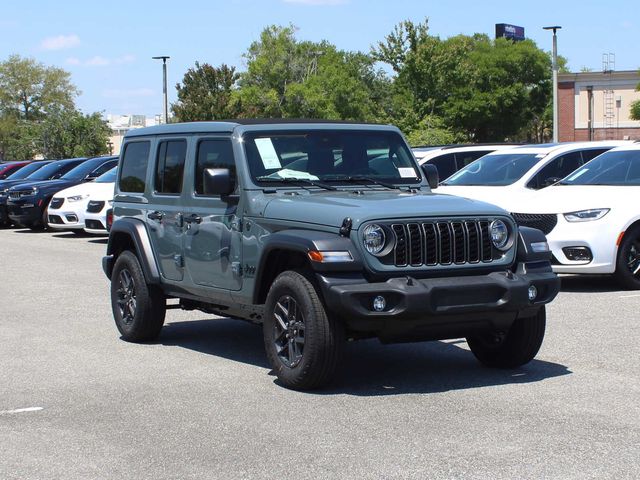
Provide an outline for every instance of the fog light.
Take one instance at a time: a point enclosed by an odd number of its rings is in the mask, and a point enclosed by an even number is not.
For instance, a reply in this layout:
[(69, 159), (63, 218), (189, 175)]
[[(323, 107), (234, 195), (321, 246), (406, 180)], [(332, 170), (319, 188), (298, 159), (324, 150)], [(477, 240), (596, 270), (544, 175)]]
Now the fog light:
[(538, 291), (537, 293), (537, 288), (533, 285), (531, 285), (528, 289), (528, 295), (529, 301), (533, 301), (537, 297)]
[(384, 297), (380, 296), (376, 296), (373, 301), (373, 309), (378, 312), (380, 312), (384, 310), (386, 306), (386, 301)]
[(589, 262), (593, 260), (593, 256), (591, 251), (588, 247), (580, 246), (573, 247), (564, 247), (563, 252), (569, 261), (584, 261)]

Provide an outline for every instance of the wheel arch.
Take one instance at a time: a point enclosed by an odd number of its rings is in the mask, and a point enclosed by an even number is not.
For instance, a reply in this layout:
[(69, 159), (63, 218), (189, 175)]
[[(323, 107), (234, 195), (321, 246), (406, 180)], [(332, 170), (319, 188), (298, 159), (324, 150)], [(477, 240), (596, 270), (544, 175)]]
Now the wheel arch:
[(132, 251), (138, 259), (141, 265), (145, 278), (149, 284), (160, 284), (160, 273), (155, 259), (146, 227), (142, 221), (134, 218), (123, 218), (114, 222), (110, 231), (109, 239), (107, 247), (107, 257), (111, 257), (110, 266), (106, 269), (107, 276), (110, 278), (115, 261), (120, 253), (127, 250)]

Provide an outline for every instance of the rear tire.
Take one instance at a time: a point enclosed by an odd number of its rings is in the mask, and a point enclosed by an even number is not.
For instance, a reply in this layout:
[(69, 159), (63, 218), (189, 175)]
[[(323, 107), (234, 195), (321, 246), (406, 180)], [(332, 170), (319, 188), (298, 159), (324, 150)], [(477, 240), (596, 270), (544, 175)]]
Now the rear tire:
[(616, 265), (616, 270), (614, 275), (619, 284), (626, 289), (632, 290), (636, 290), (640, 289), (640, 227), (635, 227), (626, 232), (618, 250)]
[(111, 299), (113, 315), (116, 325), (124, 340), (131, 342), (140, 342), (149, 341), (157, 338), (163, 326), (166, 312), (166, 298), (158, 287), (147, 284), (140, 264), (135, 254), (130, 251), (124, 251), (118, 257), (114, 266), (111, 278)]
[(328, 316), (316, 288), (307, 276), (300, 272), (292, 271), (285, 271), (276, 278), (268, 292), (263, 328), (265, 347), (268, 359), (279, 380), (285, 387), (298, 390), (308, 390), (321, 387), (329, 383), (333, 377), (344, 348), (344, 330), (342, 324)]
[(495, 368), (515, 368), (528, 363), (536, 356), (543, 342), (546, 326), (546, 311), (543, 305), (534, 317), (516, 319), (509, 330), (505, 335), (498, 335), (494, 333), (481, 334), (467, 337), (467, 342), (472, 352), (481, 363), (487, 366)]

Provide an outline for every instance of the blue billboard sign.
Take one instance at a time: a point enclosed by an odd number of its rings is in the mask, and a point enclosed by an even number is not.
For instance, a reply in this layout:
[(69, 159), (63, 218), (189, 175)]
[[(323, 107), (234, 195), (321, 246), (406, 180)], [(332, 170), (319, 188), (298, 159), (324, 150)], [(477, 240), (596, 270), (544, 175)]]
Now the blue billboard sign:
[(525, 40), (525, 34), (524, 27), (517, 26), (508, 24), (501, 23), (495, 25), (496, 33), (496, 38), (508, 38), (517, 41)]

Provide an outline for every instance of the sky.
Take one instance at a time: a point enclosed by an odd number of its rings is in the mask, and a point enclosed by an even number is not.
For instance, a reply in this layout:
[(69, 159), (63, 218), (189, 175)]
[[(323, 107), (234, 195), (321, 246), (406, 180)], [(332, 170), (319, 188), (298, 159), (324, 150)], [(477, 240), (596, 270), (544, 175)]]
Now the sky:
[(611, 4), (602, 1), (584, 0), (580, 2), (512, 0), (508, 1), (350, 0), (237, 0), (181, 1), (113, 0), (106, 2), (66, 0), (51, 1), (39, 0), (3, 0), (0, 4), (0, 61), (12, 54), (31, 57), (45, 64), (63, 68), (70, 72), (72, 81), (82, 92), (77, 101), (78, 108), (87, 113), (156, 115), (162, 111), (162, 64), (151, 56), (169, 55), (168, 68), (169, 102), (175, 101), (175, 86), (195, 61), (216, 66), (226, 62), (241, 71), (245, 69), (243, 54), (267, 25), (296, 25), (298, 39), (316, 41), (327, 40), (341, 49), (367, 52), (400, 22), (407, 19), (417, 22), (429, 19), (430, 33), (444, 38), (459, 34), (485, 33), (493, 37), (496, 23), (506, 23), (524, 27), (526, 37), (535, 41), (540, 48), (551, 51), (552, 35), (542, 26), (559, 25), (563, 28), (558, 33), (558, 53), (568, 59), (570, 71), (579, 71), (584, 67), (597, 71), (602, 69), (602, 53), (615, 53), (615, 70), (634, 70), (640, 68), (640, 54), (637, 48), (640, 30), (637, 0), (618, 0)]

